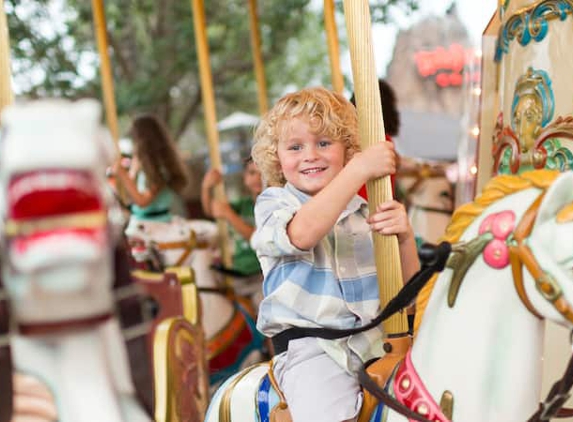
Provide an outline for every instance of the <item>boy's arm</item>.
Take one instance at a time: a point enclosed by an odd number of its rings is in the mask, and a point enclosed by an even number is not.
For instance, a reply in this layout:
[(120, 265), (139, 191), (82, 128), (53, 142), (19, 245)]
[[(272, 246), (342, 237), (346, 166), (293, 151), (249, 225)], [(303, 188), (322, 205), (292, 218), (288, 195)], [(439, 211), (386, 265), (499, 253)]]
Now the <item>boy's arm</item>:
[(308, 250), (314, 247), (323, 238), (328, 234), (347, 205), (365, 182), (371, 179), (393, 173), (395, 169), (395, 157), (392, 144), (385, 142), (381, 142), (372, 146), (366, 151), (355, 155), (332, 181), (302, 206), (300, 210), (296, 213), (287, 228), (288, 235), (293, 245), (302, 250)]

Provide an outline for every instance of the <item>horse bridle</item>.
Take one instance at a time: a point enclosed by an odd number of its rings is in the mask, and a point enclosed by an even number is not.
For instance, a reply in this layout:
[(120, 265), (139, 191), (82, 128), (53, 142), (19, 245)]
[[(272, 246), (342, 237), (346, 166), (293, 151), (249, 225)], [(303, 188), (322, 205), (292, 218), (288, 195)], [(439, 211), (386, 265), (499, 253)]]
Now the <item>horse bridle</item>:
[(530, 235), (541, 203), (545, 193), (541, 193), (527, 210), (508, 241), (510, 260), (515, 288), (521, 301), (532, 314), (541, 319), (544, 319), (534, 308), (525, 291), (522, 269), (524, 265), (533, 278), (537, 289), (545, 300), (551, 303), (558, 312), (567, 320), (573, 323), (573, 310), (563, 296), (563, 291), (557, 283), (552, 275), (544, 271), (540, 266), (526, 242)]

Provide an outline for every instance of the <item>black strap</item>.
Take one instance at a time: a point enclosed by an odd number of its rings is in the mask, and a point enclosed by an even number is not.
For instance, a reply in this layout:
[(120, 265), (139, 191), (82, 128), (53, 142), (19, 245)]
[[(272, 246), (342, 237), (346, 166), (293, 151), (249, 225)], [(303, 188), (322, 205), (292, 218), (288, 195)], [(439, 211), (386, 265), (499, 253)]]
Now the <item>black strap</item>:
[[(164, 209), (152, 210), (144, 210), (140, 209), (139, 216), (144, 217), (157, 217), (166, 215), (170, 213), (170, 209), (168, 208), (162, 208)], [(133, 214), (134, 208), (134, 204), (130, 204), (129, 207), (130, 210)]]
[(434, 273), (443, 271), (451, 250), (451, 245), (447, 242), (443, 242), (436, 246), (428, 244), (422, 245), (419, 254), (422, 263), (422, 267), (404, 286), (399, 292), (386, 306), (379, 315), (367, 324), (360, 327), (348, 329), (343, 329), (308, 327), (294, 327), (283, 331), (271, 338), (276, 354), (282, 353), (287, 350), (289, 341), (305, 337), (316, 337), (331, 340), (347, 337), (373, 328), (405, 307), (409, 305), (419, 292), (423, 288)]
[(223, 264), (218, 263), (216, 264), (212, 264), (210, 267), (211, 269), (223, 274), (237, 278), (246, 278), (250, 276), (250, 275), (242, 272), (238, 270), (224, 266)]
[(570, 409), (562, 409), (567, 411), (559, 413), (563, 406), (570, 396), (570, 391), (573, 384), (573, 354), (562, 378), (554, 383), (544, 402), (540, 403), (538, 410), (528, 421), (529, 422), (549, 421), (554, 417), (571, 417)]

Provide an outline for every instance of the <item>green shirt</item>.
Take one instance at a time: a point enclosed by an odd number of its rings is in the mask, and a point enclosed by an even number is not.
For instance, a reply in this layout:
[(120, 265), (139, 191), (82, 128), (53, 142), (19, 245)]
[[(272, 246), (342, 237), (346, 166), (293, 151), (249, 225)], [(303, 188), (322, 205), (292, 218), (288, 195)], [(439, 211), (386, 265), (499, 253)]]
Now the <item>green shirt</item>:
[[(246, 275), (251, 275), (261, 272), (260, 265), (255, 252), (250, 246), (249, 241), (245, 239), (239, 234), (233, 230), (231, 232), (234, 240), (235, 246), (233, 257), (233, 269), (234, 269)], [(237, 200), (230, 203), (231, 207), (245, 222), (254, 227), (255, 226), (254, 213), (254, 200), (250, 197), (242, 197)]]

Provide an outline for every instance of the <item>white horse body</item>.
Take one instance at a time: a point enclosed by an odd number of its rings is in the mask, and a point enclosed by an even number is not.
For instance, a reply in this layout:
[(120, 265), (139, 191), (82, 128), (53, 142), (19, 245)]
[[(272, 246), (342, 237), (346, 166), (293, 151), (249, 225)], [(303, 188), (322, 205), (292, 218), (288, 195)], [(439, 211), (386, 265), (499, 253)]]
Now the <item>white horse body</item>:
[[(423, 386), (433, 399), (429, 406), (437, 410), (443, 394), (447, 391), (453, 395), (452, 421), (475, 422), (487, 421), (502, 422), (522, 422), (532, 415), (537, 408), (540, 398), (542, 353), (544, 324), (525, 307), (518, 295), (512, 279), (511, 265), (495, 269), (487, 264), (482, 250), (468, 268), (452, 308), (447, 304), (454, 269), (448, 267), (438, 276), (433, 289), (411, 352), (411, 360)], [(533, 228), (526, 242), (541, 268), (553, 277), (563, 292), (563, 297), (569, 307), (573, 302), (573, 221), (555, 223), (558, 211), (573, 203), (573, 173), (569, 172), (556, 179), (547, 191), (539, 208)], [(258, 420), (252, 416), (259, 414), (260, 390), (268, 365), (241, 374), (225, 383), (213, 398), (205, 422), (225, 421), (230, 415), (233, 421), (242, 422)], [(469, 241), (475, 239), (486, 218), (493, 214), (512, 211), (515, 217), (511, 232), (518, 225), (527, 209), (541, 193), (541, 189), (531, 187), (503, 197), (490, 205), (464, 230), (460, 241)], [(572, 323), (560, 315), (549, 301), (545, 300), (537, 290), (532, 277), (524, 267), (523, 274), (525, 292), (535, 311), (544, 317), (571, 328)], [(405, 417), (388, 409), (386, 422), (407, 421)], [(400, 383), (394, 379), (389, 389), (399, 388)], [(371, 421), (382, 421), (381, 417), (372, 415)], [(278, 400), (269, 398), (271, 409)], [(421, 402), (411, 408), (416, 411)]]
[[(543, 325), (541, 321), (528, 312), (519, 299), (512, 281), (510, 267), (498, 270), (487, 267), (480, 255), (468, 271), (453, 308), (448, 307), (447, 299), (452, 269), (446, 268), (436, 282), (421, 325), (412, 349), (412, 360), (419, 375), (438, 404), (444, 390), (454, 392), (454, 420), (465, 421), (523, 421), (536, 410), (540, 391)], [(462, 242), (477, 238), (479, 226), (486, 215), (507, 209), (509, 202), (518, 201), (520, 208), (510, 207), (516, 212), (516, 221), (520, 220), (527, 207), (538, 195), (539, 190), (531, 189), (511, 196), (492, 205), (463, 233)], [(388, 421), (404, 420), (397, 417)]]
[[(185, 220), (175, 216), (171, 222), (137, 221), (132, 219), (125, 232), (129, 239), (139, 239), (146, 245), (141, 258), (146, 258), (152, 243), (160, 244), (165, 243), (190, 241), (191, 237), (195, 237), (196, 246), (188, 256), (180, 265), (190, 267), (194, 270), (196, 283), (199, 288), (203, 287), (216, 289), (221, 287), (216, 274), (210, 267), (216, 256), (216, 251), (218, 235), (216, 224), (207, 220)], [(202, 316), (202, 324), (206, 338), (210, 338), (222, 329), (233, 313), (233, 303), (223, 295), (218, 294), (200, 293)], [(184, 247), (159, 250), (163, 265), (167, 267), (175, 265), (184, 251)]]
[(150, 420), (143, 408), (138, 404), (130, 378), (124, 341), (114, 316), (113, 278), (113, 252), (120, 233), (121, 216), (110, 192), (106, 190), (105, 167), (110, 164), (113, 152), (99, 123), (100, 111), (98, 103), (89, 100), (72, 104), (61, 101), (45, 101), (8, 108), (1, 118), (6, 136), (2, 139), (0, 211), (4, 224), (2, 238), (2, 275), (18, 331), (12, 334), (10, 342), (16, 372), (33, 376), (50, 390), (57, 408), (59, 422), (86, 422), (96, 420), (115, 422), (137, 422)]

